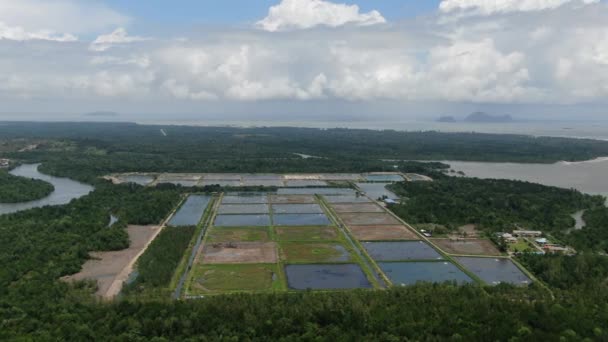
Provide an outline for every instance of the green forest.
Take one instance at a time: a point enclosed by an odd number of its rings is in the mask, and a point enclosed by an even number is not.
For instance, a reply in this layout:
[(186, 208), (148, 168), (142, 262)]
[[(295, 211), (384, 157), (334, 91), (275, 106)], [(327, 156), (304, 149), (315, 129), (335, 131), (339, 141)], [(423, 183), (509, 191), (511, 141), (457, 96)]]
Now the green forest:
[[(608, 209), (604, 205), (604, 197), (586, 195), (571, 189), (564, 189), (520, 181), (449, 177), (441, 177), (432, 182), (400, 182), (388, 187), (402, 198), (401, 203), (389, 206), (391, 210), (408, 222), (414, 224), (439, 224), (451, 230), (466, 224), (475, 224), (489, 234), (499, 232), (509, 232), (519, 227), (528, 230), (540, 230), (549, 233), (579, 250), (607, 250), (605, 241), (608, 241)], [(583, 230), (569, 232), (575, 222), (571, 216), (575, 211), (590, 209), (585, 216), (587, 225)]]
[[(32, 162), (43, 162), (42, 172), (91, 182), (96, 176), (116, 172), (348, 172), (391, 171), (397, 160), (450, 160), (536, 162), (549, 163), (561, 160), (585, 160), (608, 155), (608, 142), (594, 140), (469, 133), (411, 132), (341, 129), (197, 127), (177, 126), (149, 126), (126, 123), (6, 123), (0, 126), (0, 138), (41, 141), (35, 150), (24, 152), (4, 152), (5, 157)], [(304, 159), (294, 153), (301, 153), (319, 157)], [(168, 136), (160, 135), (162, 127)]]
[[(608, 143), (582, 140), (475, 134), (447, 134), (432, 132), (406, 133), (390, 131), (291, 129), (260, 128), (164, 127), (169, 136), (161, 137), (159, 127), (128, 124), (9, 123), (0, 126), (1, 139), (19, 139), (21, 146), (34, 138), (41, 143), (32, 151), (3, 150), (3, 156), (24, 162), (42, 162), (41, 171), (85, 181), (95, 186), (95, 191), (66, 205), (33, 209), (0, 216), (0, 340), (35, 341), (351, 341), (355, 340), (396, 341), (412, 340), (423, 341), (608, 341), (608, 257), (591, 252), (606, 250), (608, 213), (600, 199), (573, 191), (520, 182), (445, 177), (446, 164), (396, 161), (407, 158), (445, 160), (449, 159), (536, 162), (589, 159), (608, 153)], [(182, 259), (180, 251), (191, 242), (194, 227), (165, 229), (138, 262), (139, 276), (121, 299), (103, 303), (93, 296), (95, 289), (91, 282), (66, 283), (59, 278), (79, 271), (91, 251), (123, 250), (130, 242), (124, 227), (129, 224), (159, 224), (178, 204), (188, 189), (168, 184), (152, 188), (132, 184), (114, 185), (97, 177), (113, 172), (145, 171), (180, 172), (362, 172), (396, 170), (428, 174), (436, 180), (431, 183), (398, 183), (393, 189), (407, 199), (391, 209), (410, 223), (439, 223), (451, 228), (467, 223), (478, 223), (487, 233), (510, 228), (517, 224), (548, 230), (582, 252), (574, 257), (523, 255), (517, 258), (541, 281), (524, 288), (510, 286), (482, 287), (478, 285), (428, 284), (380, 290), (208, 296), (197, 300), (172, 301), (165, 288), (174, 275), (170, 272)], [(566, 234), (573, 223), (570, 214), (585, 208), (586, 228)], [(305, 153), (323, 158), (301, 159), (291, 153)], [(110, 213), (120, 220), (109, 228)], [(207, 187), (196, 191), (220, 191), (218, 187)]]
[(31, 201), (43, 198), (49, 195), (54, 191), (54, 187), (52, 184), (39, 180), (25, 178), (12, 175), (6, 170), (0, 169), (0, 203), (15, 203)]

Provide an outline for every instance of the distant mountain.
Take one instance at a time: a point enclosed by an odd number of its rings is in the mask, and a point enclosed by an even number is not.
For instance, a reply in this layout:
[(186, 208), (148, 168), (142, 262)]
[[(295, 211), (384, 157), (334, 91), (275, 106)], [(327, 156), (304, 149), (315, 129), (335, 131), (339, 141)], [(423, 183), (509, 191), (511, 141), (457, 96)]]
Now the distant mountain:
[(114, 117), (119, 116), (119, 114), (115, 112), (103, 111), (96, 111), (98, 112), (93, 112), (84, 114), (85, 116), (98, 117)]
[(512, 122), (513, 118), (509, 115), (492, 115), (482, 112), (474, 112), (466, 117), (464, 120), (465, 122), (480, 123), (499, 123)]
[(458, 121), (452, 116), (442, 116), (438, 119), (436, 120), (439, 122), (443, 122), (452, 123)]

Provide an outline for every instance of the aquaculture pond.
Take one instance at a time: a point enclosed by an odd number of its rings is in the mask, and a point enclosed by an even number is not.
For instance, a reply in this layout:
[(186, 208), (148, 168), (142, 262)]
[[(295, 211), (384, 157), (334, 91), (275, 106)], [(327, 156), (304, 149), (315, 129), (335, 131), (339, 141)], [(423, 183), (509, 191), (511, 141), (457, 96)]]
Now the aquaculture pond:
[(323, 214), (274, 214), (273, 219), (274, 225), (279, 226), (322, 226), (331, 224), (330, 220)]
[(278, 189), (277, 193), (283, 195), (289, 195), (308, 194), (315, 195), (313, 194), (324, 195), (346, 195), (351, 194), (353, 195), (357, 192), (353, 189), (347, 188), (282, 188)]
[(471, 278), (452, 263), (448, 262), (380, 262), (378, 265), (391, 281), (395, 285), (412, 285), (418, 282), (431, 282), (436, 283), (449, 282), (456, 282), (460, 284), (474, 282)]
[(268, 203), (268, 193), (231, 193), (224, 195), (221, 203), (228, 204), (241, 204), (264, 203)]
[(313, 213), (320, 214), (324, 212), (318, 204), (273, 204), (272, 206), (274, 214), (304, 214)]
[(198, 224), (202, 217), (211, 199), (211, 196), (203, 195), (190, 195), (176, 213), (171, 219), (168, 224), (171, 226), (193, 226)]
[(303, 187), (322, 186), (327, 186), (327, 184), (325, 181), (315, 180), (288, 180), (284, 182), (287, 187)]
[(487, 258), (465, 257), (456, 257), (456, 260), (475, 275), (490, 285), (496, 285), (500, 283), (506, 283), (523, 286), (530, 284), (532, 282), (510, 259), (502, 258)]
[(269, 214), (269, 206), (266, 204), (223, 204), (219, 207), (218, 212), (220, 214)]
[(382, 198), (384, 196), (391, 199), (396, 199), (399, 197), (385, 187), (391, 183), (356, 183), (357, 186), (370, 197), (374, 199)]
[(285, 265), (285, 271), (289, 288), (298, 290), (315, 289), (321, 290), (340, 289), (371, 288), (372, 286), (358, 264), (329, 264), (325, 265), (313, 264), (310, 265)]
[(438, 252), (425, 242), (419, 241), (401, 241), (397, 242), (365, 242), (362, 244), (372, 258), (377, 261), (394, 261), (417, 260), (438, 260), (443, 258)]
[(250, 214), (237, 215), (217, 215), (215, 221), (214, 225), (218, 227), (245, 227), (266, 226), (270, 226), (270, 216), (265, 214), (251, 215)]

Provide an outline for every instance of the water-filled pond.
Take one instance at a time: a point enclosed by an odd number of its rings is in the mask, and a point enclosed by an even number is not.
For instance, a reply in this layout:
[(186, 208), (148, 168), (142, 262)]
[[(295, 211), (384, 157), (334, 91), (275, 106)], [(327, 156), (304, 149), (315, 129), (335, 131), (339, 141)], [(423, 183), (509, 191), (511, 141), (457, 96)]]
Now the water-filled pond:
[(279, 226), (323, 226), (331, 224), (330, 220), (323, 214), (278, 214), (273, 216), (274, 225)]
[(273, 204), (272, 206), (274, 214), (305, 214), (312, 213), (319, 214), (323, 213), (323, 211), (320, 206), (321, 205), (315, 204)]
[(425, 242), (419, 241), (401, 241), (399, 242), (364, 242), (363, 245), (369, 254), (374, 260), (381, 261), (393, 261), (416, 260), (438, 260), (443, 258), (438, 252)]
[(228, 193), (223, 196), (222, 203), (227, 204), (253, 204), (258, 203), (256, 204), (268, 203), (268, 193)]
[(213, 226), (220, 227), (243, 227), (266, 226), (270, 226), (270, 216), (265, 214), (259, 214), (257, 215), (217, 215)]
[(397, 199), (398, 197), (397, 195), (390, 191), (385, 187), (392, 183), (356, 183), (357, 186), (370, 197), (374, 199), (382, 198), (384, 196), (391, 199)]
[(211, 199), (211, 196), (203, 195), (190, 195), (183, 205), (179, 209), (171, 219), (169, 222), (169, 226), (193, 226), (198, 224), (202, 217)]
[(372, 286), (358, 264), (316, 265), (285, 265), (285, 271), (289, 288), (298, 290), (313, 289), (344, 289), (367, 288), (371, 288)]
[(351, 194), (353, 195), (357, 192), (353, 189), (347, 188), (280, 188), (277, 193), (283, 195), (292, 195), (307, 194), (332, 195), (346, 195)]
[(220, 214), (269, 214), (269, 208), (268, 204), (223, 204), (219, 207), (218, 212)]
[(466, 268), (487, 283), (491, 285), (496, 285), (502, 282), (517, 285), (527, 285), (531, 283), (531, 281), (511, 260), (504, 258), (487, 258), (465, 257), (456, 257), (457, 261)]
[(29, 209), (41, 207), (49, 205), (61, 205), (69, 203), (71, 200), (79, 198), (88, 194), (95, 189), (92, 186), (65, 178), (55, 177), (43, 174), (38, 171), (39, 164), (25, 164), (13, 169), (10, 173), (17, 176), (42, 180), (52, 184), (55, 189), (49, 196), (38, 200), (28, 202), (4, 204), (0, 204), (0, 214), (7, 214)]
[(446, 262), (380, 262), (378, 265), (391, 281), (396, 285), (412, 285), (418, 282), (427, 282), (440, 283), (450, 281), (454, 281), (460, 284), (474, 282), (471, 278), (452, 263)]

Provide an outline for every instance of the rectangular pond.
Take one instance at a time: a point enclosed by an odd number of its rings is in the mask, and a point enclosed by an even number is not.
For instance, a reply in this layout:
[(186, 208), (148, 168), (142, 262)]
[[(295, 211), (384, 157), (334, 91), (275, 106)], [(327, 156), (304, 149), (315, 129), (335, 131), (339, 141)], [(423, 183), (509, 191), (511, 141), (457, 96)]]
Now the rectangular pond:
[(245, 227), (266, 226), (270, 226), (270, 216), (265, 214), (260, 214), (256, 215), (217, 215), (215, 219), (214, 226), (219, 227)]
[(307, 194), (312, 195), (316, 194), (323, 195), (349, 195), (349, 194), (353, 195), (357, 192), (353, 189), (347, 188), (283, 188), (278, 190), (278, 194), (293, 195), (297, 195), (301, 194), (305, 195)]
[(316, 180), (287, 180), (284, 184), (288, 187), (304, 187), (321, 186), (325, 186), (328, 184), (324, 181)]
[(218, 211), (219, 214), (269, 214), (269, 204), (226, 204), (222, 203), (219, 208)]
[(173, 226), (193, 226), (198, 224), (202, 217), (211, 199), (211, 196), (203, 195), (190, 195), (187, 199), (179, 209), (174, 215), (169, 222), (168, 225)]
[(399, 197), (385, 187), (391, 183), (356, 183), (357, 186), (370, 197), (374, 199), (382, 198), (384, 196), (391, 199), (396, 199)]
[(275, 226), (326, 226), (331, 224), (331, 221), (327, 218), (325, 214), (274, 214), (273, 217), (273, 221)]
[(223, 204), (251, 204), (255, 203), (259, 204), (268, 203), (268, 194), (264, 193), (228, 193), (223, 196), (222, 201)]
[(401, 241), (397, 242), (365, 242), (362, 244), (372, 258), (377, 261), (396, 261), (419, 260), (438, 260), (443, 259), (441, 255), (427, 243), (420, 241)]
[(456, 282), (460, 284), (469, 283), (474, 281), (465, 273), (453, 264), (449, 262), (381, 262), (377, 264), (394, 285), (412, 285), (421, 282), (441, 283), (446, 282)]
[(323, 265), (314, 264), (312, 265), (285, 265), (285, 271), (289, 288), (298, 290), (315, 289), (320, 290), (343, 289), (370, 288), (373, 287), (358, 264), (341, 264), (331, 265), (333, 264)]
[(524, 274), (510, 259), (502, 258), (487, 258), (465, 257), (456, 257), (455, 259), (463, 266), (487, 283), (491, 285), (496, 285), (503, 282), (515, 285), (524, 286), (532, 283), (531, 279)]
[(273, 213), (276, 214), (322, 214), (323, 212), (322, 208), (317, 204), (272, 204)]

